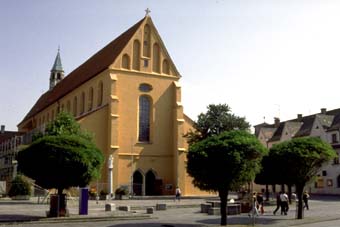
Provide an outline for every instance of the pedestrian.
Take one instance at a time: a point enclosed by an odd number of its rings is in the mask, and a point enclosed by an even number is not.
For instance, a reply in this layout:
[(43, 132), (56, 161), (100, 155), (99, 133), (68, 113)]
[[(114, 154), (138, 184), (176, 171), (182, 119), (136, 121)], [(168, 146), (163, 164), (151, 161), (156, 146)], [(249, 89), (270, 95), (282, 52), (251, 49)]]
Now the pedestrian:
[(253, 192), (252, 201), (252, 208), (250, 212), (248, 214), (249, 217), (256, 216), (254, 215), (259, 216), (259, 213), (257, 208), (258, 204), (257, 199), (257, 193), (255, 192)]
[(307, 191), (305, 191), (303, 195), (303, 199), (302, 197), (304, 204), (304, 209), (305, 207), (308, 211), (309, 210), (308, 201), (310, 197)]
[(256, 199), (257, 197), (257, 209), (261, 212), (259, 213), (264, 214), (264, 205), (263, 207), (264, 203), (263, 195), (262, 193), (258, 193)]
[(283, 190), (281, 196), (280, 194), (281, 206), (281, 215), (287, 215), (288, 209), (289, 211), (288, 200), (288, 196)]
[[(278, 194), (277, 192), (276, 199), (276, 205), (277, 207), (276, 208), (273, 212), (274, 215), (276, 215), (276, 212), (281, 208), (281, 204), (280, 195), (282, 194), (281, 190)], [(282, 210), (281, 213), (282, 215)]]
[(177, 185), (175, 192), (175, 202), (176, 200), (180, 201), (181, 197), (181, 191), (179, 187)]

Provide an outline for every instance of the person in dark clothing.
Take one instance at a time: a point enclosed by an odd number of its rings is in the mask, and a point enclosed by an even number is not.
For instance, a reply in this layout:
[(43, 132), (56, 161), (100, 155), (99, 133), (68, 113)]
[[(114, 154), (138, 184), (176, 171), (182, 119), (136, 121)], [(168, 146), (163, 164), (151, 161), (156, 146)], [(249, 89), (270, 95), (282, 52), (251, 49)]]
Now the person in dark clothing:
[[(281, 203), (280, 196), (282, 192), (280, 191), (276, 196), (276, 206), (277, 206), (275, 210), (273, 212), (274, 215), (276, 215), (276, 213), (281, 207)], [(282, 214), (282, 211), (281, 212)]]
[(309, 195), (307, 191), (305, 191), (303, 195), (303, 199), (302, 197), (304, 204), (304, 209), (305, 207), (308, 211), (309, 210), (308, 201), (310, 196)]
[(257, 207), (259, 211), (260, 209), (261, 214), (264, 214), (264, 205), (263, 207), (264, 203), (263, 195), (262, 193), (258, 193), (257, 196), (257, 201), (258, 207)]

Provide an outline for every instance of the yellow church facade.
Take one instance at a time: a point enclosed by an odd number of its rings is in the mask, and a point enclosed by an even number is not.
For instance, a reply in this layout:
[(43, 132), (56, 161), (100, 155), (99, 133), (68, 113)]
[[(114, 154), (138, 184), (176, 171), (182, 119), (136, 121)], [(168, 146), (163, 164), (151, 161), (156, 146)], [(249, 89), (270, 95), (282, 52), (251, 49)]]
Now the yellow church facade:
[[(19, 131), (29, 132), (37, 128), (42, 129), (48, 122), (53, 121), (58, 113), (62, 111), (70, 112), (80, 124), (82, 128), (92, 133), (97, 146), (103, 152), (105, 159), (101, 178), (97, 181), (106, 188), (114, 190), (121, 186), (127, 187), (136, 195), (164, 195), (173, 194), (176, 186), (180, 187), (183, 195), (208, 194), (194, 187), (186, 171), (186, 153), (189, 147), (183, 135), (191, 129), (193, 122), (183, 112), (181, 97), (180, 75), (169, 55), (150, 17), (147, 15), (64, 78), (64, 74), (61, 64), (59, 51), (51, 72), (50, 83), (50, 90), (43, 94), (24, 118), (18, 125)], [(108, 167), (110, 155), (113, 159), (112, 165)]]

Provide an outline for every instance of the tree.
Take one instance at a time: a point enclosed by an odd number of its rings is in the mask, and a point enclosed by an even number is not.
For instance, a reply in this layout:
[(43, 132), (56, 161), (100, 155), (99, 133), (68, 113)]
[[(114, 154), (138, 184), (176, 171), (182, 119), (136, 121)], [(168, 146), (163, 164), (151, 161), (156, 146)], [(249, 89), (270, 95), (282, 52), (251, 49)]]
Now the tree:
[(35, 180), (36, 184), (48, 189), (53, 188), (58, 189), (59, 198), (62, 198), (63, 190), (73, 186), (78, 186), (83, 187), (87, 185), (94, 179), (100, 177), (100, 170), (104, 160), (103, 154), (92, 141), (91, 137), (88, 133), (81, 131), (79, 125), (72, 116), (66, 113), (62, 113), (58, 115), (56, 120), (48, 125), (45, 134), (36, 139), (32, 144), (18, 153), (18, 170), (27, 176)]
[(270, 150), (270, 156), (282, 163), (271, 170), (287, 185), (295, 185), (298, 199), (298, 213), (297, 218), (302, 220), (302, 195), (306, 184), (313, 179), (322, 166), (337, 155), (330, 145), (319, 138), (309, 137), (304, 137), (300, 138), (297, 138), (274, 145)]
[(236, 130), (236, 129), (243, 130), (249, 130), (250, 124), (246, 121), (244, 117), (239, 117), (231, 113), (231, 108), (226, 104), (219, 104), (217, 105), (211, 104), (206, 108), (208, 109), (206, 113), (202, 113), (198, 115), (198, 120), (194, 123), (193, 128), (194, 126), (194, 131), (190, 131), (184, 136), (188, 138), (188, 143), (191, 144), (197, 142), (206, 138), (210, 136), (217, 135), (225, 131)]
[(221, 203), (221, 225), (227, 225), (227, 214), (226, 210), (227, 204), (227, 199), (229, 190), (236, 188), (254, 179), (255, 175), (260, 169), (260, 162), (262, 158), (267, 152), (266, 148), (257, 140), (255, 136), (244, 130), (233, 130), (228, 132), (224, 132), (219, 135), (214, 135), (195, 143), (190, 146), (187, 156), (187, 171), (190, 176), (193, 177), (193, 184), (202, 190), (213, 191), (218, 192)]

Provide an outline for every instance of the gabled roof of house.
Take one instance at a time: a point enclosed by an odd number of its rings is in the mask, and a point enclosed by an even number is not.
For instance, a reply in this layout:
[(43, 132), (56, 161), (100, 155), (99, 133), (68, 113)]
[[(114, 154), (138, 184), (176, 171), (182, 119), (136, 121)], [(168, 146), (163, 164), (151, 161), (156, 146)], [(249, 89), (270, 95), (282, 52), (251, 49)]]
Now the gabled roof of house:
[(269, 142), (276, 141), (280, 140), (282, 135), (283, 130), (286, 122), (280, 122), (279, 126), (276, 131), (275, 131), (273, 135), (269, 140)]
[(294, 137), (301, 137), (310, 135), (316, 117), (315, 115), (312, 115), (308, 116), (302, 117), (301, 122), (302, 124), (299, 130), (295, 135)]
[(68, 93), (81, 85), (109, 67), (116, 59), (133, 36), (143, 22), (147, 17), (146, 16), (130, 28), (91, 57), (85, 62), (73, 71), (56, 85), (53, 89), (48, 91), (42, 95), (24, 118), (19, 124), (19, 125), (28, 119), (44, 109), (64, 96)]

